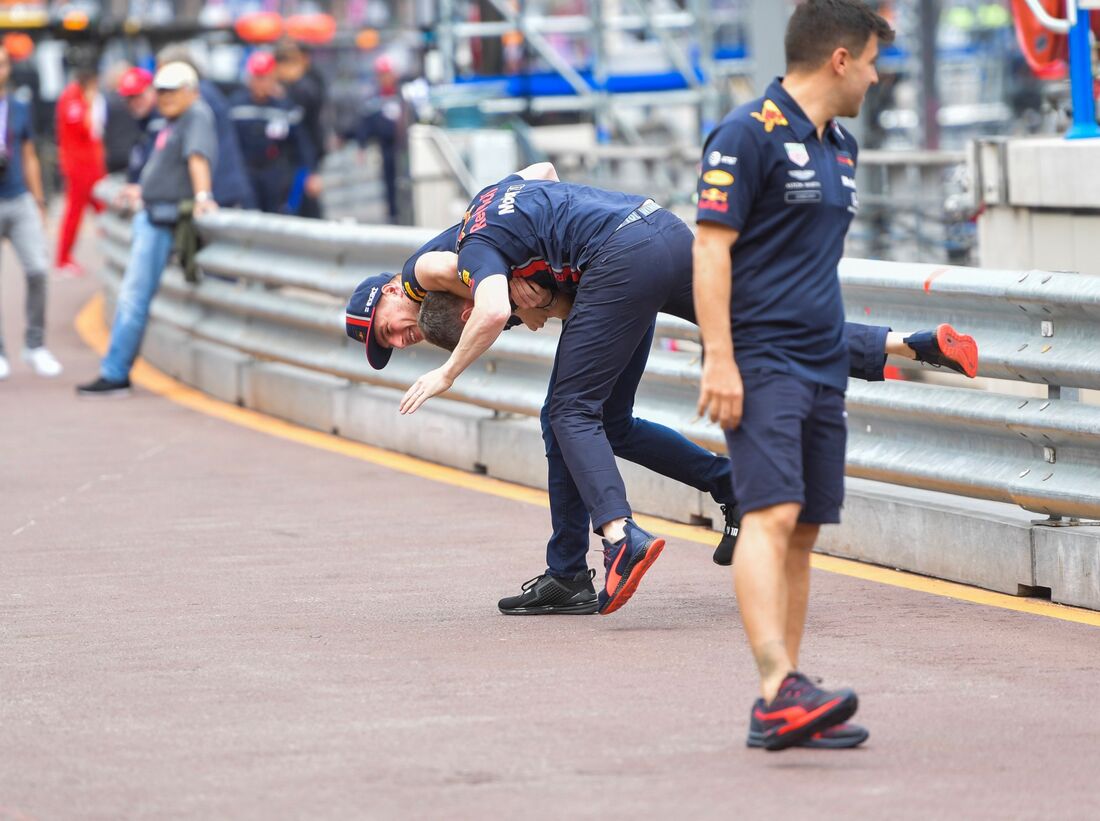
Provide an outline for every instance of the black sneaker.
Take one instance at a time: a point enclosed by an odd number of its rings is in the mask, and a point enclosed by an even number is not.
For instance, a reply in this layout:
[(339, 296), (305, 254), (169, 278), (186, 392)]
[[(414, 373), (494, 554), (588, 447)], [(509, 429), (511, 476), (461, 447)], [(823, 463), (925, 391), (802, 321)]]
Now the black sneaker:
[(564, 579), (545, 574), (523, 583), (521, 594), (501, 599), (498, 603), (499, 612), (506, 615), (550, 615), (554, 614), (577, 615), (595, 614), (598, 608), (598, 598), (592, 582), (595, 570), (586, 570), (569, 579)]
[(76, 387), (77, 394), (84, 397), (105, 397), (129, 395), (131, 391), (131, 381), (127, 379), (117, 382), (105, 379), (102, 376), (93, 381)]
[(916, 353), (917, 360), (938, 367), (945, 367), (972, 378), (977, 375), (979, 359), (978, 346), (973, 337), (958, 333), (950, 324), (942, 324), (933, 330), (918, 331), (902, 340)]
[[(799, 746), (810, 749), (850, 749), (858, 746), (868, 739), (870, 733), (864, 728), (850, 723), (842, 723), (828, 728), (815, 734)], [(750, 748), (763, 748), (765, 730), (760, 716), (766, 713), (766, 706), (763, 699), (758, 699), (752, 710), (746, 746)]]
[(725, 525), (722, 537), (719, 544), (716, 548), (712, 557), (715, 564), (723, 566), (731, 566), (739, 531), (740, 519), (740, 513), (736, 505), (720, 505), (725, 519)]
[(816, 734), (847, 721), (858, 709), (858, 698), (852, 690), (846, 689), (830, 692), (823, 691), (802, 674), (791, 671), (783, 681), (774, 700), (759, 712), (754, 712), (754, 719), (758, 720), (763, 733), (761, 738), (764, 748), (769, 751), (776, 751), (804, 744)]

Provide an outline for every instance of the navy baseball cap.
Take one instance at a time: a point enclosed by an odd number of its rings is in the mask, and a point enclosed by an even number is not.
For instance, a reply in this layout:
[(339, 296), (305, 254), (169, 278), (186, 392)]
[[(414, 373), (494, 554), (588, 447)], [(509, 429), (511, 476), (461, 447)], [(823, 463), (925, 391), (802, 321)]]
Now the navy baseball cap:
[(376, 370), (384, 369), (394, 350), (379, 343), (374, 335), (372, 327), (375, 312), (382, 296), (382, 288), (393, 279), (394, 273), (382, 273), (364, 279), (356, 288), (346, 305), (346, 331), (348, 336), (365, 344), (366, 354), (369, 364)]

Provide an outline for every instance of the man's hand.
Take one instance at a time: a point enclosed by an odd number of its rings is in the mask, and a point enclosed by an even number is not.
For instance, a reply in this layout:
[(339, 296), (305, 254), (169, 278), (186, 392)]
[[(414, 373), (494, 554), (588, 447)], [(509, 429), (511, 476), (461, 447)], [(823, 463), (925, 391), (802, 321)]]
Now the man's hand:
[(516, 306), (522, 309), (536, 309), (549, 307), (554, 297), (552, 292), (528, 280), (519, 278), (512, 278), (509, 283), (509, 296)]
[(741, 421), (743, 406), (743, 383), (738, 368), (732, 357), (708, 357), (704, 363), (700, 386), (700, 395), (697, 411), (700, 417), (708, 416), (711, 421), (717, 423), (725, 430), (732, 430), (737, 428)]
[(453, 380), (446, 372), (445, 367), (440, 367), (423, 375), (409, 388), (403, 398), (398, 412), (403, 415), (413, 413), (418, 409), (430, 398), (446, 391), (452, 386)]
[(550, 315), (546, 310), (535, 308), (519, 308), (514, 312), (523, 322), (526, 327), (533, 331), (537, 331), (544, 327)]
[(127, 184), (118, 193), (116, 197), (116, 206), (135, 212), (141, 209), (142, 204), (141, 186), (138, 184)]
[(323, 190), (323, 180), (320, 174), (314, 173), (308, 175), (305, 181), (304, 186), (305, 193), (311, 197), (316, 198), (320, 196)]
[(212, 199), (205, 199), (207, 200), (196, 201), (193, 208), (193, 216), (197, 218), (209, 214), (217, 212), (219, 207), (217, 203)]

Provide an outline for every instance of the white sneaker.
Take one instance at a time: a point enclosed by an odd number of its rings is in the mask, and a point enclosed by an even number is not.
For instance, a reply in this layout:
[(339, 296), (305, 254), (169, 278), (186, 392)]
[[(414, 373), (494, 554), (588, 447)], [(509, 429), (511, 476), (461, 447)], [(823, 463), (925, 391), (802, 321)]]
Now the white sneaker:
[(31, 349), (24, 349), (23, 358), (31, 367), (38, 376), (51, 378), (56, 377), (62, 373), (62, 365), (46, 347), (38, 347)]
[(7, 358), (0, 354), (0, 381), (7, 379), (9, 377), (11, 370)]

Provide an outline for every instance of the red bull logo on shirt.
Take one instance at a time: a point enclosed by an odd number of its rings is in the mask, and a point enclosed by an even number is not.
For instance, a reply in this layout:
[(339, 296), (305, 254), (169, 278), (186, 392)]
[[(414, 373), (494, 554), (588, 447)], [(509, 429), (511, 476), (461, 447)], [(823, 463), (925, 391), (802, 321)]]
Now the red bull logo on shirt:
[(788, 126), (789, 122), (785, 116), (775, 103), (769, 99), (765, 99), (761, 112), (752, 112), (751, 116), (764, 125), (766, 133), (771, 133), (776, 126)]
[(481, 195), (479, 199), (479, 204), (473, 213), (471, 220), (467, 222), (467, 230), (462, 232), (463, 236), (466, 234), (474, 234), (484, 228), (487, 222), (486, 212), (499, 189), (495, 187)]
[(700, 194), (700, 200), (719, 203), (724, 203), (728, 201), (728, 193), (715, 188), (704, 189)]

